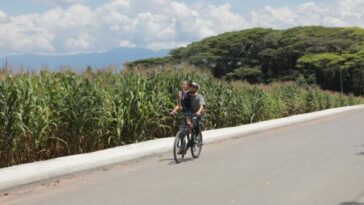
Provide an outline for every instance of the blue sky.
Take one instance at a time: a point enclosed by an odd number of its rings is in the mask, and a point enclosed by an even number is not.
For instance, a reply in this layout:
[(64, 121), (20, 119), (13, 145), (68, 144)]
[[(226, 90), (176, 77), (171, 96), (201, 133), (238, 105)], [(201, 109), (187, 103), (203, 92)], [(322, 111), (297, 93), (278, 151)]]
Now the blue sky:
[(203, 38), (221, 33), (255, 27), (268, 27), (282, 29), (296, 26), (311, 25), (336, 26), (364, 26), (364, 0), (293, 0), (289, 1), (279, 0), (205, 0), (199, 1), (185, 0), (52, 0), (1, 0), (0, 5), (0, 56), (25, 53), (58, 55), (91, 52), (108, 50), (117, 47), (133, 47), (148, 48), (156, 50), (178, 47)]
[[(241, 12), (248, 12), (251, 10), (261, 8), (265, 6), (296, 6), (303, 3), (308, 2), (307, 0), (258, 0), (232, 0), (228, 1), (220, 0), (204, 0), (199, 2), (205, 2), (213, 4), (219, 4), (230, 3), (233, 7), (232, 11)], [(43, 12), (50, 9), (55, 6), (55, 4), (49, 3), (45, 3), (41, 1), (31, 0), (4, 0), (0, 2), (0, 9), (8, 13), (13, 15), (17, 15), (36, 12)], [(87, 0), (87, 5), (94, 8), (103, 4), (109, 1), (101, 0)], [(196, 2), (195, 0), (186, 0), (181, 2), (192, 4)], [(323, 1), (315, 1), (318, 2), (325, 2)]]

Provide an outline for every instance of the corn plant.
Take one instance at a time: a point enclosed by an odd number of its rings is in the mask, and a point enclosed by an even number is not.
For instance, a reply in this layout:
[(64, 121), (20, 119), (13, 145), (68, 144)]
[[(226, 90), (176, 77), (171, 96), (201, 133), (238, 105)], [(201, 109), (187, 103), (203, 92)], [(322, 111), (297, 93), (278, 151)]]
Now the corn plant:
[(14, 73), (7, 71), (1, 72), (0, 85), (0, 167), (4, 167), (24, 163), (83, 153), (159, 138), (172, 136), (176, 133), (180, 122), (167, 114), (175, 106), (180, 85), (183, 80), (197, 81), (201, 87), (200, 92), (204, 95), (207, 104), (204, 120), (204, 129), (212, 129), (245, 124), (307, 112), (348, 105), (358, 104), (363, 102), (362, 98), (323, 91), (316, 87), (292, 83), (268, 85), (253, 85), (243, 82), (227, 82), (215, 79), (210, 74), (192, 67), (188, 68), (170, 68), (139, 70), (124, 70), (118, 73), (107, 70), (94, 71), (88, 70), (83, 73), (76, 73), (70, 70), (55, 72), (44, 70), (37, 73)]

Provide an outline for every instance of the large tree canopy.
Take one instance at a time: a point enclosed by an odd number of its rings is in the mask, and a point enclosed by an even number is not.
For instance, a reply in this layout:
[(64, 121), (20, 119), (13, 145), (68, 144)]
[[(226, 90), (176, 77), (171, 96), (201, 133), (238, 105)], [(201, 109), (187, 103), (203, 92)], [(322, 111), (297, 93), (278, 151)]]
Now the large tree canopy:
[[(169, 56), (163, 60), (159, 59), (157, 64), (175, 64), (186, 63), (211, 69), (215, 76), (220, 78), (223, 77), (233, 80), (240, 79), (260, 83), (268, 83), (274, 81), (291, 80), (295, 80), (299, 77), (305, 77), (307, 82), (316, 83), (327, 89), (341, 91), (341, 81), (346, 93), (352, 92), (356, 94), (364, 94), (362, 75), (364, 58), (364, 29), (355, 27), (351, 28), (329, 28), (317, 26), (311, 26), (309, 27), (298, 27), (285, 30), (278, 30), (263, 28), (250, 29), (236, 32), (231, 32), (207, 38), (184, 47), (176, 49), (171, 51)], [(139, 64), (135, 62), (129, 65), (135, 66)], [(155, 64), (155, 61), (151, 62), (145, 61), (148, 63)]]

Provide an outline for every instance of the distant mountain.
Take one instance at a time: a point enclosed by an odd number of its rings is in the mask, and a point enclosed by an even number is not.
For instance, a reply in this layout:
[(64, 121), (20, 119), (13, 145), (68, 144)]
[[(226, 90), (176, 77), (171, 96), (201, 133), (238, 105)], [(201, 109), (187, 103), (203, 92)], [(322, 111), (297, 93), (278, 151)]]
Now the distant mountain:
[(154, 51), (149, 49), (139, 48), (115, 48), (105, 52), (85, 53), (73, 55), (60, 55), (56, 56), (38, 55), (31, 54), (17, 55), (13, 55), (5, 57), (0, 57), (0, 65), (3, 65), (7, 63), (14, 69), (22, 68), (27, 69), (37, 70), (46, 64), (50, 69), (56, 69), (62, 66), (69, 66), (73, 68), (80, 69), (90, 66), (93, 68), (100, 68), (105, 67), (109, 65), (113, 65), (120, 66), (124, 63), (140, 59), (160, 57), (166, 56), (168, 54), (169, 50)]

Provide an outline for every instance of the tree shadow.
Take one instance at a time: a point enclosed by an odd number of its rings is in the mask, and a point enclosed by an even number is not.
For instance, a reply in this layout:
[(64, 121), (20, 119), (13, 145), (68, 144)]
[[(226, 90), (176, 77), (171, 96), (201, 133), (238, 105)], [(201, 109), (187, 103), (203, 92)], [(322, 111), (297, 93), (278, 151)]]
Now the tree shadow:
[(364, 203), (350, 202), (344, 202), (339, 205), (364, 205)]

